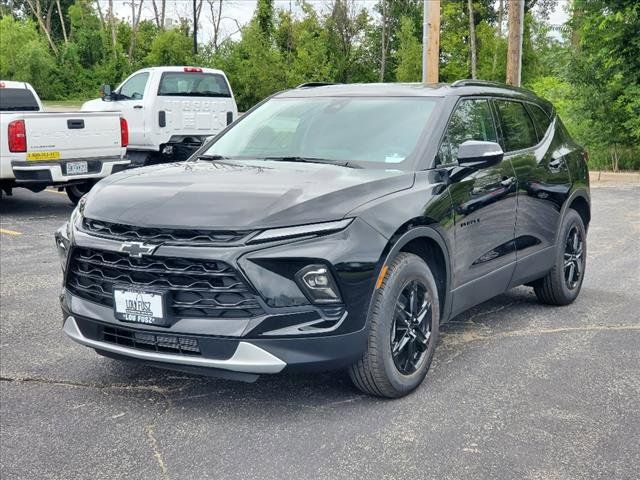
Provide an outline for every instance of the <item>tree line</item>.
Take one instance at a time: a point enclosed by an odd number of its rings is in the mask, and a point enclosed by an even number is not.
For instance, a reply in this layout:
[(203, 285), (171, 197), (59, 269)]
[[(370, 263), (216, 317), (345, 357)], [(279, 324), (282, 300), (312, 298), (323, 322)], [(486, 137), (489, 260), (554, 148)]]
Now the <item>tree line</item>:
[[(101, 83), (117, 84), (131, 72), (152, 65), (195, 65), (221, 68), (229, 76), (240, 110), (245, 110), (272, 93), (309, 81), (348, 82), (413, 82), (421, 80), (422, 48), (422, 0), (378, 0), (372, 10), (353, 0), (328, 0), (321, 10), (303, 0), (295, 1), (297, 9), (275, 8), (272, 0), (258, 0), (253, 18), (245, 25), (235, 24), (234, 32), (223, 31), (225, 0), (196, 0), (198, 30), (209, 30), (208, 42), (200, 42), (197, 55), (193, 53), (193, 18), (180, 18), (168, 26), (166, 0), (132, 0), (124, 3), (130, 11), (126, 20), (115, 15), (114, 0), (0, 0), (0, 78), (30, 81), (45, 100), (95, 98)], [(565, 124), (576, 139), (588, 147), (593, 168), (640, 169), (640, 1), (572, 0), (568, 6), (569, 21), (563, 26), (550, 25), (549, 14), (559, 0), (525, 0), (522, 83), (555, 104)], [(505, 82), (507, 53), (506, 23), (512, 2), (505, 0), (441, 0), (440, 82), (449, 82), (466, 77)], [(143, 4), (152, 6), (153, 18), (142, 19)]]

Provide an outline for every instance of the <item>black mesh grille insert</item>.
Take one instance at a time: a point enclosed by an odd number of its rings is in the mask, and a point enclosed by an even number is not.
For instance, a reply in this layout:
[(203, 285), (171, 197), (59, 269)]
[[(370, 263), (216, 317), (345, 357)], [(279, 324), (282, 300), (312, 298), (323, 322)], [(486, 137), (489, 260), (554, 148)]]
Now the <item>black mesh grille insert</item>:
[(72, 252), (65, 286), (72, 293), (80, 297), (109, 307), (113, 306), (113, 285), (156, 291), (164, 291), (168, 297), (169, 314), (175, 317), (220, 318), (251, 318), (265, 313), (256, 298), (234, 268), (222, 261), (166, 257), (151, 257), (133, 258), (123, 253), (97, 250), (85, 248), (75, 248)]
[(221, 244), (234, 243), (238, 242), (249, 235), (251, 231), (219, 231), (188, 229), (174, 229), (139, 227), (84, 218), (83, 223), (83, 229), (88, 233), (99, 236), (121, 240), (146, 241), (170, 243), (171, 244)]
[(169, 353), (185, 355), (201, 355), (198, 339), (190, 337), (176, 335), (160, 334), (130, 330), (116, 327), (103, 326), (101, 329), (101, 340), (105, 342), (111, 343), (132, 348), (163, 353)]

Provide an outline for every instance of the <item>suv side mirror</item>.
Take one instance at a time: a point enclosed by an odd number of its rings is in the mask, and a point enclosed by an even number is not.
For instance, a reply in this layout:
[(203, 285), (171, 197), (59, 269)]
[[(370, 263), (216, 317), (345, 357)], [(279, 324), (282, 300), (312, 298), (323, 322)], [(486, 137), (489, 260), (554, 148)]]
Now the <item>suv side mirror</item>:
[(100, 95), (103, 101), (107, 101), (112, 99), (111, 98), (112, 93), (111, 86), (107, 84), (103, 84), (100, 88)]
[(458, 149), (458, 162), (459, 166), (469, 168), (480, 169), (495, 165), (502, 161), (504, 154), (502, 148), (498, 143), (486, 141), (467, 140), (460, 145)]

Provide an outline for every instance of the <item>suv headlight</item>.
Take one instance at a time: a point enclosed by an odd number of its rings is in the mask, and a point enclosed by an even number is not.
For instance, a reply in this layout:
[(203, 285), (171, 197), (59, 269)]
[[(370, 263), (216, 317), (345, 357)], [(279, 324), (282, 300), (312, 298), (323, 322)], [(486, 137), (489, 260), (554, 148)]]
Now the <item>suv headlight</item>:
[(73, 210), (69, 220), (56, 231), (55, 236), (56, 249), (60, 260), (63, 272), (65, 271), (69, 252), (73, 239), (74, 226), (79, 222), (81, 222), (84, 215), (84, 209), (86, 200), (83, 196), (80, 200), (74, 210)]
[(288, 227), (276, 228), (265, 230), (250, 239), (247, 243), (257, 243), (295, 237), (300, 237), (310, 235), (324, 234), (333, 233), (344, 229), (353, 221), (353, 217), (341, 220), (303, 225)]

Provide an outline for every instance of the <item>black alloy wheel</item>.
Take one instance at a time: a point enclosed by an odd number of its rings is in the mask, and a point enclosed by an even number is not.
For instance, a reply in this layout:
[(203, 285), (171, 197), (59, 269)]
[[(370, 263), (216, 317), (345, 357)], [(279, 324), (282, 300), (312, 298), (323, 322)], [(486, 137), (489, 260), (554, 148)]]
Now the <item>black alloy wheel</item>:
[(574, 290), (578, 285), (582, 276), (584, 268), (584, 240), (581, 232), (577, 225), (573, 225), (566, 238), (564, 256), (564, 276), (567, 288)]
[(402, 290), (396, 304), (391, 330), (391, 350), (394, 363), (399, 372), (404, 375), (410, 375), (419, 369), (426, 356), (431, 336), (432, 315), (431, 302), (425, 286), (418, 280), (411, 280)]

